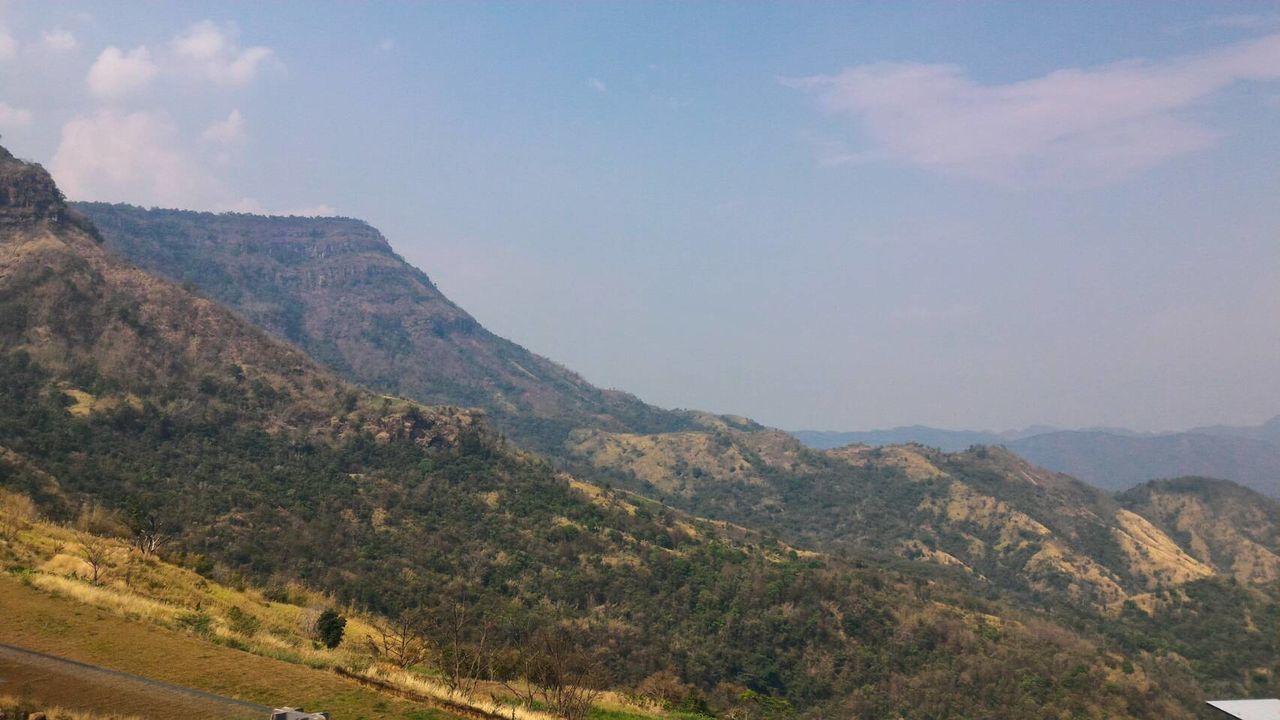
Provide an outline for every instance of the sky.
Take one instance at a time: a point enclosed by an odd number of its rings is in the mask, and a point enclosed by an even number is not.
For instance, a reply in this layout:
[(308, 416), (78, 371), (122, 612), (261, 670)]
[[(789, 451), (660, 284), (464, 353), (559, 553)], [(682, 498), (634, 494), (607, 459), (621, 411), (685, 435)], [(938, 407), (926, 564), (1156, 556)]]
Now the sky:
[(658, 405), (743, 414), (779, 428), (848, 430), (917, 423), (956, 428), (1123, 426), (1145, 431), (1261, 421), (1280, 412), (1280, 3), (1152, 2), (1141, 3), (403, 3), (0, 3), (0, 141), (18, 155), (44, 163), (70, 198), (209, 210), (357, 216), (383, 231), (394, 248), (486, 326), (609, 387), (624, 389)]

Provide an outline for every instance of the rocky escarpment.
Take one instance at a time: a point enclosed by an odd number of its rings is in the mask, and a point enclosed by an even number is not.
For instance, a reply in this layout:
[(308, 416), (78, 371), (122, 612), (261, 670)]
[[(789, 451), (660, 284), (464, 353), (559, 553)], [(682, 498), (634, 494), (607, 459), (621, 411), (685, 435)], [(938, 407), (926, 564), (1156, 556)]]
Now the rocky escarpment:
[(473, 412), (432, 408), (358, 391), (288, 343), (282, 343), (210, 299), (196, 296), (170, 281), (147, 274), (105, 250), (92, 224), (66, 204), (50, 175), (38, 164), (23, 162), (0, 149), (0, 359), (35, 371), (47, 378), (43, 396), (62, 398), (68, 414), (89, 417), (128, 407), (135, 413), (159, 411), (184, 415), (234, 416), (239, 424), (271, 432), (294, 432), (337, 439), (358, 431), (374, 438), (409, 438), (423, 446), (452, 445), (469, 428), (481, 428), (482, 416)]
[(21, 162), (6, 150), (0, 149), (0, 225), (6, 227), (15, 227), (36, 222), (57, 221), (65, 215), (66, 207), (63, 197), (50, 176), (39, 164)]
[(80, 214), (69, 209), (62, 194), (49, 174), (41, 165), (23, 161), (15, 157), (6, 149), (0, 146), (0, 232), (8, 235), (21, 229), (41, 224), (54, 228), (66, 227), (84, 232), (94, 239), (99, 239), (91, 224)]
[(294, 343), (347, 378), (371, 388), (431, 404), (452, 404), (483, 408), (499, 430), (533, 448), (559, 455), (571, 430), (583, 427), (620, 432), (660, 432), (700, 426), (693, 415), (654, 408), (627, 394), (595, 387), (573, 372), (489, 331), (441, 293), (426, 274), (402, 260), (377, 230), (362, 221), (344, 218), (271, 217), (144, 209), (123, 205), (76, 203), (101, 228), (107, 247), (151, 272), (192, 285), (210, 297), (233, 308), (258, 325)]

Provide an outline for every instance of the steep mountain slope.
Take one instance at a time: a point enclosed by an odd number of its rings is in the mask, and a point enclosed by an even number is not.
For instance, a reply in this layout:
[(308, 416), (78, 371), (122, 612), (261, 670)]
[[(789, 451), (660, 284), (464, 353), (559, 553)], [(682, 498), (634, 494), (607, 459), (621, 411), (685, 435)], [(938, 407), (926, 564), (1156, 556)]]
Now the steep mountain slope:
[(142, 409), (143, 397), (162, 406), (189, 402), (189, 397), (213, 397), (225, 393), (227, 402), (209, 401), (214, 410), (230, 410), (271, 430), (300, 429), (317, 432), (328, 421), (342, 383), (295, 348), (270, 341), (263, 331), (231, 315), (219, 306), (115, 260), (99, 246), (96, 234), (83, 218), (48, 197), (58, 197), (50, 182), (27, 184), (20, 179), (32, 176), (32, 168), (0, 155), (0, 191), (8, 190), (7, 205), (0, 204), (3, 252), (0, 256), (0, 338), (7, 353), (66, 381), (62, 393), (84, 413), (121, 408)]
[[(655, 503), (574, 481), (537, 459), (512, 450), (469, 413), (372, 395), (343, 382), (219, 306), (126, 264), (101, 249), (92, 227), (67, 209), (43, 170), (0, 151), (0, 412), (0, 484), (36, 495), (43, 511), (57, 519), (116, 514), (175, 535), (174, 558), (234, 584), (243, 576), (277, 585), (294, 578), (333, 594), (339, 601), (393, 614), (412, 608), (441, 609), (454, 602), (495, 623), (518, 651), (540, 632), (568, 632), (574, 647), (598, 659), (615, 683), (631, 686), (657, 670), (673, 671), (713, 708), (734, 716), (789, 713), (787, 702), (813, 716), (1042, 718), (1045, 713), (1084, 718), (1187, 717), (1198, 693), (1170, 658), (1152, 654), (1120, 655), (1116, 649), (1003, 606), (965, 595), (957, 585), (797, 551), (748, 531), (687, 516)], [(484, 623), (463, 625), (469, 648), (478, 647)]]
[(656, 408), (622, 392), (598, 389), (570, 370), (491, 333), (441, 293), (425, 274), (396, 255), (380, 232), (361, 221), (341, 218), (291, 218), (144, 209), (125, 205), (78, 203), (73, 206), (91, 219), (102, 233), (106, 247), (149, 271), (193, 286), (362, 385), (427, 403), (445, 403), (485, 409), (498, 429), (539, 449), (556, 449), (573, 427), (592, 427), (619, 431), (652, 432), (693, 427), (689, 417)]
[(1222, 569), (1242, 583), (1265, 584), (1280, 581), (1280, 503), (1231, 482), (1201, 478), (1180, 478), (1147, 482), (1118, 496), (1120, 502), (1164, 529), (1199, 560)]

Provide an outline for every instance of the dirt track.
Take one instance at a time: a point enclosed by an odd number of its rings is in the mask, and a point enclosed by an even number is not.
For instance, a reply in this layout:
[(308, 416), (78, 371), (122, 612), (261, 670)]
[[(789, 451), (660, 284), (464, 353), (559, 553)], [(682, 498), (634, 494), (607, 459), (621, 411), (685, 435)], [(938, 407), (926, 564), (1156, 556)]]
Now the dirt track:
[(155, 720), (178, 718), (194, 720), (262, 720), (268, 716), (270, 708), (119, 672), (16, 647), (0, 644), (0, 694), (28, 698), (39, 704), (58, 705), (69, 709), (105, 712)]

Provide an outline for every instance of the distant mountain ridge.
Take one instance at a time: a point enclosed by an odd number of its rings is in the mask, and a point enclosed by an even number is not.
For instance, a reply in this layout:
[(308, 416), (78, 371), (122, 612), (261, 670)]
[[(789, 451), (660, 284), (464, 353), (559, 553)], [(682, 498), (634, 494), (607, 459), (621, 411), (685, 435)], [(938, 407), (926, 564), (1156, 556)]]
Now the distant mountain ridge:
[(1218, 436), (1191, 432), (1152, 436), (1122, 436), (1111, 433), (1064, 431), (1031, 437), (1007, 443), (1009, 449), (1036, 463), (1075, 476), (1107, 490), (1124, 490), (1151, 479), (1196, 476), (1230, 480), (1272, 497), (1280, 497), (1280, 445), (1248, 437)]
[(1231, 480), (1273, 497), (1280, 497), (1280, 416), (1256, 426), (1212, 426), (1172, 433), (1144, 433), (1118, 428), (1063, 430), (1038, 426), (1019, 431), (1000, 432), (943, 430), (922, 425), (861, 432), (830, 432), (798, 431), (791, 434), (814, 449), (831, 449), (855, 443), (876, 446), (915, 443), (956, 453), (973, 445), (1000, 445), (1045, 468), (1071, 475), (1102, 488), (1119, 492), (1151, 479), (1187, 476), (1200, 476)]
[(949, 452), (961, 451), (973, 445), (986, 444), (998, 444), (1042, 431), (1049, 432), (1057, 428), (1029, 428), (1023, 431), (993, 432), (989, 431), (949, 430), (920, 425), (912, 425), (869, 431), (814, 431), (810, 430), (794, 431), (792, 435), (809, 447), (820, 450), (833, 449), (853, 444), (878, 446), (917, 443)]

